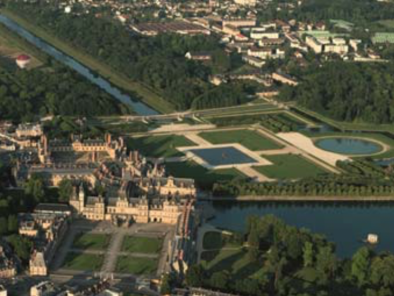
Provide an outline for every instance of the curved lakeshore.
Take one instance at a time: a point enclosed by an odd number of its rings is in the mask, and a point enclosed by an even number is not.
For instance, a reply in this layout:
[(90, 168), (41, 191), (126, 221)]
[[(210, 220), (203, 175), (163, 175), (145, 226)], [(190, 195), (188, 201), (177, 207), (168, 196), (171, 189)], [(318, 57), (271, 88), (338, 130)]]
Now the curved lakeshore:
[(236, 231), (244, 231), (246, 224), (246, 218), (251, 215), (262, 216), (272, 214), (284, 220), (285, 222), (297, 227), (301, 227), (325, 235), (329, 241), (336, 243), (336, 249), (339, 256), (344, 257), (349, 257), (359, 248), (364, 245), (362, 240), (366, 238), (369, 233), (376, 233), (379, 237), (379, 243), (372, 247), (377, 251), (394, 251), (394, 237), (390, 226), (394, 223), (394, 202), (376, 203), (317, 203), (313, 202), (309, 203), (289, 202), (246, 202), (230, 201), (228, 202), (215, 202), (209, 203), (212, 209), (213, 216), (208, 222), (211, 226)]

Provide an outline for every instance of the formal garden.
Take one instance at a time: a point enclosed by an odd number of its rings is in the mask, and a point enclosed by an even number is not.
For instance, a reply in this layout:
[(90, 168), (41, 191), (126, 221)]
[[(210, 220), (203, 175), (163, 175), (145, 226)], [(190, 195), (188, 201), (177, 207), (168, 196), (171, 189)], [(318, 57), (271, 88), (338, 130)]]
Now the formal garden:
[(77, 249), (86, 250), (104, 250), (108, 247), (110, 239), (110, 235), (104, 234), (84, 233), (81, 233), (77, 234), (73, 242), (73, 248)]
[(126, 252), (135, 253), (156, 254), (161, 250), (163, 242), (162, 239), (158, 238), (145, 237), (139, 236), (129, 236), (124, 239), (122, 247), (122, 251)]
[(265, 156), (263, 157), (267, 159), (273, 163), (273, 165), (265, 166), (258, 166), (252, 167), (257, 171), (270, 178), (279, 179), (294, 179), (310, 177), (325, 173), (327, 172), (322, 168), (303, 157), (299, 155), (290, 154)]
[(101, 268), (103, 264), (104, 259), (104, 255), (95, 254), (81, 253), (73, 252), (69, 252), (66, 257), (64, 262), (62, 268), (74, 270), (87, 271), (100, 271)]
[(236, 143), (240, 144), (246, 148), (253, 151), (266, 150), (270, 150), (279, 149), (283, 147), (274, 141), (267, 138), (260, 134), (256, 131), (245, 129), (239, 130), (233, 130), (213, 132), (203, 132), (198, 135), (212, 144), (231, 144)]

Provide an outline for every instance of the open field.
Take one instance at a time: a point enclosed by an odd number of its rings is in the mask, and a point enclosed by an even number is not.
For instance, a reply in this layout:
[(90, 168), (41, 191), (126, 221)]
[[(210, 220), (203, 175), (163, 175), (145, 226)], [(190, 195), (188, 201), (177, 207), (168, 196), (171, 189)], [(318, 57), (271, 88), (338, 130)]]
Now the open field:
[(281, 147), (280, 145), (268, 139), (254, 131), (244, 129), (246, 130), (217, 131), (219, 132), (203, 132), (198, 135), (203, 138), (209, 142), (213, 144), (223, 144), (238, 143), (249, 149), (253, 151), (264, 150), (269, 150), (280, 149)]
[(126, 141), (128, 147), (132, 150), (137, 150), (143, 155), (149, 157), (154, 157), (158, 158), (163, 157), (168, 157), (183, 156), (183, 153), (177, 150), (176, 147), (189, 146), (195, 146), (196, 144), (186, 138), (182, 136), (174, 135), (164, 136), (152, 136), (144, 137), (128, 138)]
[(205, 188), (211, 188), (214, 182), (232, 180), (236, 178), (245, 178), (247, 177), (235, 168), (227, 169), (209, 170), (199, 165), (194, 162), (180, 162), (178, 163), (166, 163), (166, 169), (167, 173), (175, 177), (188, 178), (192, 178), (196, 180), (197, 185)]
[(119, 256), (116, 265), (116, 272), (123, 273), (125, 273), (137, 275), (151, 275), (155, 273), (157, 269), (157, 264), (158, 264), (156, 259), (138, 257), (126, 256), (121, 256), (120, 258)]
[(71, 252), (66, 255), (65, 261), (62, 267), (63, 268), (75, 270), (92, 271), (98, 271), (100, 270), (103, 263), (103, 256), (101, 255), (90, 254), (76, 253)]
[(140, 237), (133, 236), (129, 236), (124, 239), (122, 247), (122, 251), (127, 252), (136, 253), (140, 253), (155, 254), (159, 252), (162, 246), (163, 242), (162, 240), (158, 238)]
[(101, 62), (89, 55), (84, 53), (80, 50), (59, 39), (45, 30), (22, 18), (8, 10), (2, 8), (2, 13), (16, 22), (32, 33), (76, 60), (104, 77), (113, 84), (121, 89), (129, 92), (136, 93), (141, 100), (158, 111), (164, 113), (170, 113), (174, 111), (174, 107), (149, 88), (136, 81), (133, 81), (115, 71), (109, 66)]
[(110, 236), (105, 234), (99, 234), (84, 233), (77, 235), (73, 243), (73, 248), (76, 248), (84, 250), (88, 249), (97, 250), (105, 250), (108, 246), (110, 238)]
[(42, 65), (43, 63), (38, 59), (43, 58), (43, 54), (39, 52), (39, 50), (2, 25), (0, 25), (0, 58), (2, 66), (11, 67), (16, 67), (15, 58), (21, 54), (26, 54), (31, 57), (31, 61), (27, 68), (27, 69), (31, 69)]
[(285, 155), (280, 155), (264, 156), (274, 164), (270, 166), (256, 166), (252, 168), (270, 178), (281, 179), (292, 179), (310, 177), (315, 176), (322, 173), (327, 173), (324, 169), (319, 167), (301, 156), (289, 154)]

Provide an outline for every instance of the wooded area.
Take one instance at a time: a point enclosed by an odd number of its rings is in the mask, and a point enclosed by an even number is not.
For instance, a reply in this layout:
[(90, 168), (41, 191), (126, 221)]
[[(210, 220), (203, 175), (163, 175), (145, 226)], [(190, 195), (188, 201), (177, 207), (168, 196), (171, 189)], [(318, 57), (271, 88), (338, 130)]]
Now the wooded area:
[[(58, 37), (68, 42), (76, 48), (94, 57), (135, 81), (139, 81), (153, 89), (170, 102), (179, 110), (183, 110), (191, 108), (204, 108), (230, 106), (246, 102), (252, 99), (246, 95), (253, 93), (249, 88), (232, 84), (228, 85), (214, 86), (208, 82), (209, 74), (226, 72), (239, 63), (239, 57), (226, 54), (216, 36), (184, 36), (173, 34), (163, 34), (153, 37), (140, 36), (127, 30), (120, 24), (104, 18), (97, 18), (93, 14), (78, 16), (65, 14), (45, 3), (40, 5), (17, 2), (8, 3), (8, 8)], [(212, 57), (211, 61), (204, 63), (186, 59), (185, 54), (189, 52), (209, 52)]]
[(293, 100), (307, 108), (337, 120), (344, 121), (352, 121), (365, 122), (377, 124), (390, 123), (394, 121), (394, 67), (392, 63), (386, 63), (368, 64), (337, 61), (324, 64), (322, 67), (313, 67), (302, 77), (302, 81), (296, 88), (288, 87), (284, 88), (281, 93), (281, 99), (288, 101)]

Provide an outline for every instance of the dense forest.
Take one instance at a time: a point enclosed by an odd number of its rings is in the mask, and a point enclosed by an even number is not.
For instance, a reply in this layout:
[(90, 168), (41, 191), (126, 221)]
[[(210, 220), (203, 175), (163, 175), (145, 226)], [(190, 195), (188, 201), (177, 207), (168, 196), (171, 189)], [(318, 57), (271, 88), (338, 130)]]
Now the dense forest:
[(301, 20), (316, 21), (334, 19), (342, 19), (359, 24), (363, 24), (370, 22), (386, 19), (391, 19), (394, 14), (394, 5), (391, 3), (373, 0), (332, 0), (328, 1), (324, 0), (305, 0), (299, 8), (295, 12), (296, 17)]
[(61, 66), (55, 65), (50, 68), (43, 69), (37, 68), (28, 71), (24, 70), (9, 71), (4, 68), (0, 69), (0, 119), (12, 120), (17, 122), (22, 121), (31, 121), (38, 115), (42, 116), (49, 115), (66, 115), (81, 116), (106, 115), (127, 113), (131, 112), (128, 107), (120, 103), (98, 87), (94, 85), (69, 68)]
[[(336, 256), (334, 244), (327, 241), (324, 236), (312, 233), (305, 229), (300, 229), (288, 225), (281, 220), (270, 214), (262, 217), (252, 216), (247, 218), (245, 231), (238, 236), (239, 243), (247, 253), (247, 262), (241, 272), (235, 273), (232, 269), (213, 271), (205, 269), (203, 264), (191, 266), (187, 271), (186, 282), (187, 286), (205, 287), (228, 292), (239, 295), (258, 296), (267, 296), (271, 295), (282, 296), (326, 296), (333, 295), (337, 296), (354, 295), (377, 296), (391, 296), (394, 288), (394, 255), (387, 252), (377, 254), (371, 249), (366, 246), (360, 248), (351, 258), (341, 259)], [(230, 262), (222, 264), (230, 264), (238, 258), (229, 257)], [(247, 275), (256, 272), (256, 267), (260, 271), (251, 276)]]
[[(99, 18), (91, 14), (80, 16), (68, 15), (46, 3), (33, 5), (16, 1), (8, 3), (8, 8), (83, 51), (105, 63), (124, 75), (153, 89), (180, 110), (191, 108), (203, 108), (234, 105), (250, 100), (246, 92), (249, 88), (235, 87), (229, 92), (229, 87), (224, 85), (216, 87), (207, 82), (211, 73), (226, 72), (240, 62), (237, 57), (226, 54), (215, 36), (185, 36), (166, 34), (161, 34), (155, 37), (146, 37), (137, 35), (127, 30), (120, 24), (104, 18)], [(202, 63), (186, 59), (185, 54), (190, 51), (207, 51), (211, 53), (213, 59), (208, 63)], [(214, 96), (215, 102), (211, 103)]]
[(390, 63), (368, 64), (344, 62), (339, 61), (324, 64), (322, 67), (315, 67), (303, 76), (302, 81), (298, 86), (294, 88), (288, 87), (283, 89), (280, 97), (284, 100), (293, 100), (307, 108), (337, 120), (344, 121), (354, 121), (374, 123), (378, 124), (387, 123), (392, 123), (394, 120), (394, 65)]

